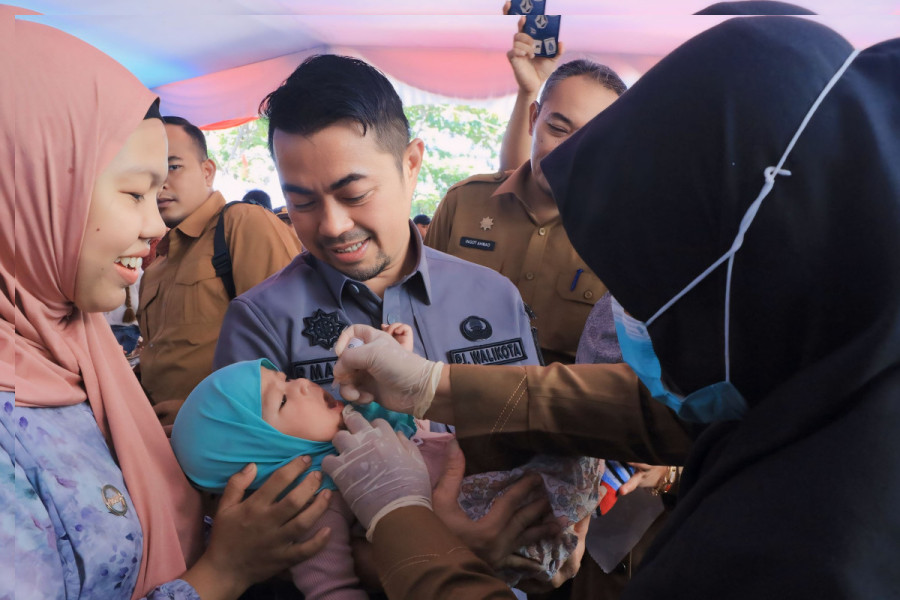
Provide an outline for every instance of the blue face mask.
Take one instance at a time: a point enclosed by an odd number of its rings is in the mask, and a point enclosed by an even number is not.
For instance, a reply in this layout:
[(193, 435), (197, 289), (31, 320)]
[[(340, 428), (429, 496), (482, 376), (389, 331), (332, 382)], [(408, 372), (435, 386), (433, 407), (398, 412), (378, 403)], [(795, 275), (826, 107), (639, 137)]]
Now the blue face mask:
[(623, 359), (635, 372), (654, 398), (662, 402), (677, 413), (683, 419), (691, 421), (708, 422), (719, 420), (731, 420), (741, 418), (748, 408), (746, 402), (738, 390), (727, 380), (700, 389), (685, 397), (671, 391), (663, 384), (661, 367), (652, 345), (646, 325), (626, 314), (618, 302), (612, 297), (612, 306), (616, 330)]
[[(800, 135), (824, 98), (859, 52), (853, 51), (822, 91), (812, 106), (788, 145), (777, 166), (766, 168), (764, 172), (765, 183), (758, 196), (748, 209), (741, 220), (738, 232), (729, 250), (664, 305), (645, 323), (627, 315), (616, 299), (612, 298), (614, 322), (623, 359), (635, 372), (654, 398), (662, 402), (685, 420), (704, 422), (741, 419), (748, 409), (746, 401), (730, 380), (729, 334), (730, 330), (730, 296), (733, 265), (735, 254), (742, 245), (745, 234), (756, 215), (762, 202), (774, 186), (776, 176), (792, 174), (782, 168), (786, 160)], [(724, 346), (725, 380), (702, 388), (684, 396), (675, 393), (668, 389), (662, 380), (661, 366), (650, 339), (648, 327), (677, 301), (727, 260), (727, 275), (725, 295)]]

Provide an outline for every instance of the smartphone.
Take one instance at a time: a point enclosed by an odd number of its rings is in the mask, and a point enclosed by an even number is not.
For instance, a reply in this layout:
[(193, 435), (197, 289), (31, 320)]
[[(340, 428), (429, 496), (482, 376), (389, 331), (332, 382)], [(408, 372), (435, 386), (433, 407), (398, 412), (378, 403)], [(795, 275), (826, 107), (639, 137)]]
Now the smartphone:
[(549, 15), (540, 14), (536, 15), (527, 15), (523, 31), (529, 35), (534, 39), (535, 56), (549, 57), (553, 57), (557, 55), (558, 51), (558, 43), (561, 20), (561, 16), (557, 15)]
[(512, 15), (532, 15), (544, 14), (546, 2), (546, 0), (511, 0), (511, 5), (507, 14)]

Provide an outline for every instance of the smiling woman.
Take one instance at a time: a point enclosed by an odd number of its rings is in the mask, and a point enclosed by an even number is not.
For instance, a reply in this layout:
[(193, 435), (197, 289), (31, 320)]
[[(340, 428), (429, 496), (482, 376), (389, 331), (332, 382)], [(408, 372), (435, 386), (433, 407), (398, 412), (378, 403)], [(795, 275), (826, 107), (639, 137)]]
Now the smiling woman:
[[(154, 418), (102, 314), (95, 313), (122, 304), (129, 279), (119, 274), (116, 259), (146, 251), (145, 237), (158, 234), (162, 223), (129, 194), (149, 193), (165, 162), (165, 142), (159, 138), (159, 120), (141, 121), (156, 99), (122, 67), (89, 45), (42, 25), (15, 22), (15, 52), (1, 54), (15, 66), (15, 130), (30, 132), (16, 139), (15, 216), (15, 263), (4, 253), (1, 258), (4, 282), (15, 276), (15, 300), (7, 292), (0, 300), (4, 341), (16, 348), (15, 363), (0, 363), (2, 389), (13, 393), (0, 393), (6, 437), (0, 440), (16, 471), (16, 496), (2, 498), (5, 505), (17, 507), (15, 532), (0, 527), (0, 546), (23, 549), (16, 556), (28, 556), (27, 564), (17, 564), (14, 590), (24, 597), (78, 597), (85, 590), (110, 598), (128, 597), (135, 589), (139, 596), (182, 572), (200, 551), (199, 500), (181, 474), (162, 433), (146, 426)], [(95, 540), (118, 544), (124, 554), (111, 561)], [(108, 499), (121, 495), (115, 517), (110, 518)], [(131, 169), (139, 169), (135, 182), (122, 180)], [(47, 532), (68, 532), (47, 544)], [(1, 598), (13, 581), (0, 581)], [(4, 222), (4, 237), (14, 234)], [(101, 573), (116, 572), (113, 582)]]
[(143, 121), (129, 137), (119, 152), (94, 182), (87, 222), (77, 269), (74, 303), (82, 310), (89, 312), (109, 311), (124, 303), (124, 288), (135, 283), (142, 259), (148, 255), (152, 238), (161, 237), (166, 231), (155, 204), (155, 197), (166, 175), (166, 134), (160, 119), (149, 119)]
[[(0, 445), (7, 455), (7, 474), (17, 485), (0, 485), (0, 502), (16, 517), (0, 520), (0, 548), (15, 549), (14, 577), (0, 573), (0, 597), (133, 598), (234, 599), (248, 586), (316, 552), (328, 535), (317, 533), (305, 544), (294, 543), (326, 507), (321, 498), (302, 511), (316, 489), (302, 485), (276, 502), (277, 497), (306, 467), (298, 460), (272, 476), (273, 483), (241, 502), (252, 468), (237, 473), (223, 502), (208, 550), (202, 554), (200, 501), (179, 467), (155, 415), (101, 312), (120, 306), (143, 258), (149, 253), (148, 239), (164, 232), (155, 199), (166, 173), (166, 138), (153, 95), (121, 66), (89, 45), (48, 26), (15, 21), (15, 47), (0, 51), (4, 69), (15, 75), (7, 89), (14, 90), (14, 102), (4, 103), (0, 131), (18, 133), (15, 144), (0, 144), (2, 163), (15, 165), (14, 193), (6, 188), (0, 198), (4, 214), (16, 217), (0, 220), (0, 396)], [(252, 536), (235, 537), (252, 515), (264, 515), (278, 511), (277, 525), (251, 522)], [(4, 24), (10, 11), (0, 6)], [(6, 251), (14, 239), (16, 252)]]

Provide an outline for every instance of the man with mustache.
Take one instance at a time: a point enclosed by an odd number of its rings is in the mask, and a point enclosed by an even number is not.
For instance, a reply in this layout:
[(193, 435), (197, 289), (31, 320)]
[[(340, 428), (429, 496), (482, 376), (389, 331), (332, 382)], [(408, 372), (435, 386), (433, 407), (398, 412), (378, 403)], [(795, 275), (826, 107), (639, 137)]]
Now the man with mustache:
[(538, 356), (528, 315), (516, 288), (507, 280), (493, 271), (424, 247), (417, 230), (410, 222), (410, 206), (424, 152), (424, 142), (409, 137), (409, 127), (396, 91), (380, 72), (360, 60), (323, 54), (306, 60), (283, 84), (263, 101), (261, 113), (269, 119), (269, 142), (293, 226), (307, 251), (260, 287), (233, 302), (226, 316), (215, 357), (216, 368), (245, 359), (268, 358), (291, 377), (303, 377), (320, 384), (329, 384), (335, 356), (331, 349), (341, 330), (353, 322), (377, 326), (402, 322), (413, 326), (415, 352), (443, 361), (484, 364), (538, 364)]
[[(216, 341), (231, 295), (212, 264), (216, 227), (226, 204), (225, 198), (213, 188), (217, 164), (208, 156), (205, 138), (201, 130), (182, 117), (163, 117), (168, 139), (168, 177), (157, 198), (160, 214), (169, 230), (157, 248), (158, 257), (145, 271), (141, 284), (139, 319), (145, 345), (141, 357), (141, 375), (142, 383), (162, 424), (170, 426), (186, 397), (201, 380), (211, 373)], [(228, 208), (223, 220), (225, 241), (231, 258), (234, 293), (241, 294), (286, 265), (301, 249), (299, 242), (271, 211), (249, 204), (237, 204)]]

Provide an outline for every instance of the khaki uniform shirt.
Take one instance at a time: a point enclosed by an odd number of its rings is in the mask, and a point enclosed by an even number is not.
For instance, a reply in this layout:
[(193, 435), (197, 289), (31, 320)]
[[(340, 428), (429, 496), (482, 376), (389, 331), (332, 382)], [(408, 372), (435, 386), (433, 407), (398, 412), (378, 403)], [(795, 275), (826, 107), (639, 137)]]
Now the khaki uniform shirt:
[(535, 313), (534, 321), (545, 362), (573, 363), (579, 339), (591, 308), (608, 290), (573, 249), (559, 216), (540, 224), (525, 201), (525, 181), (530, 175), (530, 161), (516, 170), (502, 174), (474, 176), (451, 187), (437, 209), (425, 240), (426, 244), (436, 249), (495, 270), (509, 278), (517, 287), (524, 301)]
[[(143, 385), (153, 403), (174, 399), (184, 399), (196, 385), (212, 371), (213, 356), (220, 329), (229, 301), (224, 285), (212, 265), (214, 231), (226, 199), (215, 191), (195, 212), (166, 234), (159, 246), (158, 257), (143, 275), (140, 296), (139, 322), (145, 346), (141, 356), (141, 376)], [(227, 209), (225, 223), (225, 235), (232, 261), (236, 293), (241, 294), (288, 264), (301, 249), (301, 244), (293, 231), (268, 210), (249, 204), (238, 204)]]
[(376, 525), (373, 538), (373, 556), (379, 576), (387, 597), (396, 600), (413, 600), (457, 598), (461, 600), (515, 600), (516, 597), (503, 580), (497, 577), (490, 567), (475, 556), (469, 548), (449, 531), (432, 511), (418, 505), (400, 508), (388, 513)]

